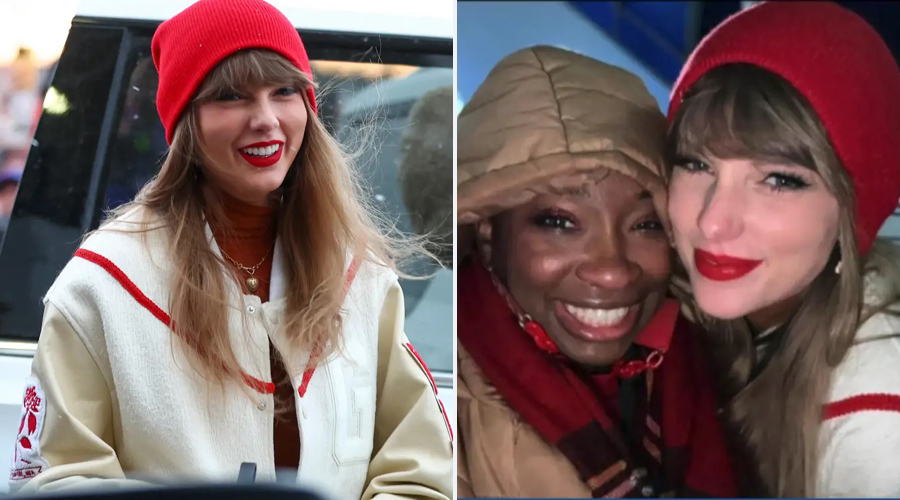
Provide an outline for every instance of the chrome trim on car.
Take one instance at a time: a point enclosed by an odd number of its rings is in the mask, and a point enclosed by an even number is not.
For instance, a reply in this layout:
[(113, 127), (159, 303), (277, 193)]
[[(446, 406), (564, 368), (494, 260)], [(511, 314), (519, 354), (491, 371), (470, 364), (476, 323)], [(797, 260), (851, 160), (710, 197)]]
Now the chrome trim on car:
[(37, 346), (37, 342), (21, 341), (6, 341), (0, 340), (0, 356), (30, 357), (34, 357)]
[(444, 372), (433, 372), (432, 375), (437, 386), (442, 388), (453, 389), (453, 374)]

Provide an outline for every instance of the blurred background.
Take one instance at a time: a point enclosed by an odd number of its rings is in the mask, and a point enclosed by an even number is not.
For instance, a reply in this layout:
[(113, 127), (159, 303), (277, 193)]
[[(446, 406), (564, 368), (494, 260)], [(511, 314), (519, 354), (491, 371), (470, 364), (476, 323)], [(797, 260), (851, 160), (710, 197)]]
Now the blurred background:
[(36, 125), (55, 64), (63, 48), (78, 0), (32, 0), (26, 1), (0, 0), (0, 240), (6, 228)]
[[(581, 1), (532, 2), (460, 1), (457, 5), (457, 88), (456, 103), (458, 112), (490, 70), (501, 58), (518, 49), (537, 44), (553, 45), (575, 51), (631, 71), (642, 79), (664, 112), (667, 108), (669, 92), (685, 60), (697, 43), (713, 28), (730, 15), (759, 2), (748, 1), (672, 2), (646, 1), (608, 2)], [(900, 1), (843, 1), (838, 3), (862, 16), (880, 32), (896, 58), (900, 53)], [(900, 241), (900, 210), (882, 228), (881, 235)]]

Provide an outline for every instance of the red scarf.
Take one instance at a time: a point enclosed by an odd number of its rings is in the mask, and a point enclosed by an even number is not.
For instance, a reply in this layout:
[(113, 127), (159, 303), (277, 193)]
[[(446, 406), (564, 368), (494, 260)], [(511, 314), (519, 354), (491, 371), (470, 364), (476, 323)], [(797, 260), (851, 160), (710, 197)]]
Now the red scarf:
[(665, 495), (726, 497), (736, 495), (733, 474), (717, 419), (713, 392), (691, 344), (690, 324), (679, 316), (678, 302), (667, 300), (635, 342), (644, 350), (661, 350), (666, 353), (662, 365), (645, 376), (647, 398), (639, 398), (631, 415), (639, 436), (624, 433), (618, 415), (622, 413), (617, 401), (609, 401), (609, 391), (597, 386), (604, 376), (589, 376), (573, 364), (540, 350), (522, 329), (504, 299), (492, 283), (490, 273), (476, 262), (467, 262), (460, 269), (458, 285), (458, 339), (501, 395), (544, 439), (553, 444), (570, 460), (595, 497), (636, 497)]

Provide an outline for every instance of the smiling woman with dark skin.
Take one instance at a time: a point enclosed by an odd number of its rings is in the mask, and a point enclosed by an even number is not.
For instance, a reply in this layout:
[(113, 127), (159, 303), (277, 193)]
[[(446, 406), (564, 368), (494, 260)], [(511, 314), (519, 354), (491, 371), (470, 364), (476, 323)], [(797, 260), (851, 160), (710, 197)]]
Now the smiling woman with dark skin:
[(482, 248), (491, 247), (490, 262), (495, 274), (532, 318), (543, 327), (549, 337), (568, 358), (588, 367), (602, 367), (618, 360), (656, 313), (665, 295), (670, 271), (668, 238), (653, 204), (652, 195), (632, 178), (611, 170), (605, 177), (580, 189), (540, 195), (523, 205), (511, 209), (479, 225)]
[(733, 496), (733, 475), (717, 420), (713, 391), (700, 362), (694, 358), (690, 323), (679, 316), (679, 304), (668, 295), (671, 249), (666, 230), (666, 187), (661, 173), (666, 121), (639, 79), (623, 70), (565, 50), (549, 47), (531, 47), (508, 56), (495, 67), (460, 114), (458, 125), (458, 371), (458, 495), (470, 497), (603, 497), (680, 495)]

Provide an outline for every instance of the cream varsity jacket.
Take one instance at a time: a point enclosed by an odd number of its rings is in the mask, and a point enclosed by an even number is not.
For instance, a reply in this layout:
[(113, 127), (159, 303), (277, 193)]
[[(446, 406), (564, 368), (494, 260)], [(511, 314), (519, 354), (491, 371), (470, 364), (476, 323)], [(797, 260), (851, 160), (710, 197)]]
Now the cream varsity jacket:
[[(10, 482), (11, 491), (46, 491), (72, 487), (130, 486), (150, 482), (211, 480), (234, 482), (242, 462), (257, 463), (257, 480), (274, 480), (273, 396), (265, 390), (270, 371), (268, 341), (284, 354), (285, 338), (279, 331), (286, 303), (280, 247), (276, 242), (269, 299), (265, 305), (227, 280), (232, 307), (228, 317), (233, 348), (248, 379), (257, 381), (242, 387), (237, 381), (219, 392), (193, 371), (183, 350), (171, 341), (171, 333), (160, 318), (168, 303), (168, 240), (163, 229), (140, 234), (113, 231), (135, 227), (118, 220), (87, 239), (47, 293), (42, 331), (25, 395)], [(364, 261), (349, 288), (343, 307), (345, 349), (304, 376), (309, 353), (299, 353), (284, 361), (294, 384), (302, 453), (296, 480), (340, 499), (366, 499), (381, 495), (442, 499), (452, 498), (452, 437), (429, 374), (403, 332), (404, 309), (402, 293), (393, 271)], [(220, 252), (208, 228), (207, 235), (215, 252)], [(135, 221), (140, 215), (134, 211), (122, 218)]]
[[(821, 431), (822, 445), (816, 497), (869, 497), (900, 498), (900, 315), (881, 313), (873, 316), (860, 326), (853, 345), (844, 359), (834, 370), (829, 404), (825, 408), (825, 420)], [(881, 303), (890, 284), (876, 272), (866, 275), (865, 302), (870, 305)], [(900, 305), (894, 305), (894, 311), (900, 311)]]

